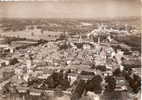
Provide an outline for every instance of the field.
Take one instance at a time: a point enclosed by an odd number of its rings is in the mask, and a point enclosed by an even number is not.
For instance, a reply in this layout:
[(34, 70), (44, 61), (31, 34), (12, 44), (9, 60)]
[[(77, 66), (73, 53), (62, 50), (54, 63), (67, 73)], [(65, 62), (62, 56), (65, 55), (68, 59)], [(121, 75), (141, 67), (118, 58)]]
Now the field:
[(122, 36), (118, 36), (120, 35), (113, 37), (118, 41), (124, 43), (131, 46), (135, 51), (135, 49), (141, 51), (141, 33), (140, 20), (139, 18), (135, 18), (131, 17), (133, 18), (113, 19), (100, 20), (90, 19), (39, 19), (1, 19), (0, 22), (0, 28), (1, 32), (0, 35), (6, 37), (13, 37), (26, 39), (37, 40), (41, 40), (54, 41), (60, 38), (60, 35), (66, 33), (70, 35), (85, 35), (87, 34), (98, 27), (98, 25), (103, 23), (109, 29), (111, 28), (119, 30), (125, 30), (125, 26), (127, 25), (128, 30), (132, 29), (138, 31), (134, 34), (132, 31), (131, 35), (127, 36), (128, 37)]

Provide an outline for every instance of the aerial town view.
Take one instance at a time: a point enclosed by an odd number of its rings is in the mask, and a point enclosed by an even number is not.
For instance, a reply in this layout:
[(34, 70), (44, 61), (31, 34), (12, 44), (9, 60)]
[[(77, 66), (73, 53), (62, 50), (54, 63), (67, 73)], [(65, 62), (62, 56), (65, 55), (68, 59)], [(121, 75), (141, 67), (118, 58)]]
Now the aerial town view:
[[(124, 17), (104, 19), (80, 18), (79, 17), (75, 18), (39, 18), (39, 16), (36, 18), (27, 17), (23, 18), (20, 14), (13, 13), (11, 9), (15, 9), (12, 5), (8, 8), (10, 9), (8, 16), (13, 16), (9, 17), (0, 16), (0, 100), (141, 100), (141, 34), (140, 17)], [(0, 3), (4, 7), (9, 6), (9, 4)], [(23, 8), (19, 6), (20, 9), (25, 9), (30, 8)], [(65, 5), (63, 1), (61, 5)], [(13, 6), (21, 5), (17, 4)], [(23, 11), (24, 14), (27, 11)], [(91, 4), (93, 2), (90, 0)], [(2, 11), (0, 9), (0, 14)]]

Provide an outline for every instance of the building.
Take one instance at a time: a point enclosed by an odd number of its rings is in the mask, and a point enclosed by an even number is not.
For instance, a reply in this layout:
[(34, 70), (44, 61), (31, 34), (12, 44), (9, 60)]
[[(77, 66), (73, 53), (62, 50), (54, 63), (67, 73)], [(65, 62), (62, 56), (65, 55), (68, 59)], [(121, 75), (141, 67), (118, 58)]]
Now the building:
[(7, 40), (5, 39), (7, 38), (0, 38), (0, 51), (3, 53), (7, 51), (10, 51), (8, 52), (13, 53), (14, 52), (14, 48), (10, 47), (10, 45), (9, 45)]
[[(32, 25), (34, 26), (27, 26), (25, 32), (26, 30), (26, 34), (27, 33), (31, 36), (26, 38), (33, 38), (34, 36), (34, 38), (39, 40), (40, 39), (51, 41), (55, 41), (55, 40), (59, 39), (60, 35), (64, 33), (62, 32), (56, 31), (52, 31), (46, 30), (38, 29), (36, 25)], [(34, 27), (32, 29), (29, 27)]]
[(4, 49), (9, 47), (7, 42), (6, 39), (7, 38), (0, 38), (0, 49)]
[(102, 95), (100, 100), (128, 100), (128, 95), (126, 91), (115, 91), (111, 92), (107, 92), (103, 93), (103, 97)]

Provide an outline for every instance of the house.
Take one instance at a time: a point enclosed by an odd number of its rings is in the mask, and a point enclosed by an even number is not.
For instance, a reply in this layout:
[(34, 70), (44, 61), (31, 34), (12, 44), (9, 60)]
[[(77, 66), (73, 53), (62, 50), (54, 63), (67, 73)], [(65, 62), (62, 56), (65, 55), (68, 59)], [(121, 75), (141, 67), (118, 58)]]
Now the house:
[(43, 91), (38, 89), (30, 89), (29, 92), (30, 95), (33, 96), (41, 96), (41, 95)]
[(86, 43), (84, 44), (83, 45), (83, 49), (91, 49), (91, 45)]
[(127, 91), (127, 87), (128, 83), (125, 79), (124, 77), (116, 77), (116, 86), (115, 91)]
[(9, 45), (7, 40), (5, 39), (7, 38), (0, 38), (0, 48), (2, 51), (3, 52), (10, 51), (8, 52), (13, 53), (14, 52), (14, 48)]
[(0, 59), (0, 66), (3, 67), (1, 66), (6, 66), (10, 64), (10, 61), (8, 60)]
[(68, 76), (68, 80), (69, 78), (71, 82), (70, 83), (71, 86), (74, 82), (75, 81), (76, 81), (78, 75), (74, 73), (69, 73)]
[(20, 93), (27, 93), (29, 88), (27, 87), (22, 87), (18, 86), (20, 87), (16, 87), (17, 91)]

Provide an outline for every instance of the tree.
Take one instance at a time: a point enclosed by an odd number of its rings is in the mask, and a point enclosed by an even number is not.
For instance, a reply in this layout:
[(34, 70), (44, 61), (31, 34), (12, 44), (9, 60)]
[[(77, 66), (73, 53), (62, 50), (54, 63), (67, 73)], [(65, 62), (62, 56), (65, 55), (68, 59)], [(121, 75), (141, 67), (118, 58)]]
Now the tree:
[(108, 76), (104, 78), (106, 79), (105, 80), (107, 84), (106, 88), (106, 92), (107, 91), (111, 92), (114, 91), (116, 85), (116, 81), (114, 77), (112, 76)]
[(86, 84), (86, 88), (85, 86), (86, 90), (86, 93), (88, 91), (92, 91), (96, 93), (96, 94), (100, 94), (102, 92), (102, 88), (101, 83), (103, 81), (101, 76), (100, 75), (96, 75), (91, 79), (93, 80), (88, 80)]

